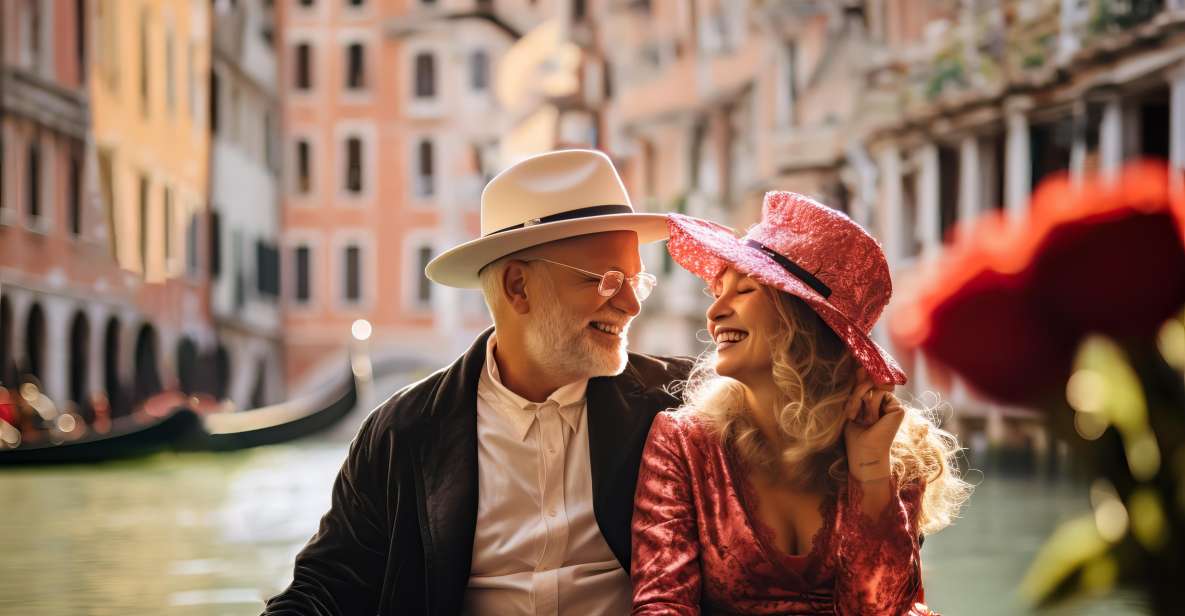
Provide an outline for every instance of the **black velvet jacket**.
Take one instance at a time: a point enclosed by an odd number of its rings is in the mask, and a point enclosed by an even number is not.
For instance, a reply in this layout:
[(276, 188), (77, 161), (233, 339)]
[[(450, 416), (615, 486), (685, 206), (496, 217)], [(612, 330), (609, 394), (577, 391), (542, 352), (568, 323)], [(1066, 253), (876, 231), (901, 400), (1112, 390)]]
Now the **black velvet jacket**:
[[(359, 430), (333, 487), (331, 506), (313, 537), (296, 558), (293, 584), (268, 602), (264, 614), (336, 615), (411, 614), (451, 615), (460, 613), (469, 576), (478, 506), (476, 415), (477, 384), (485, 359), (489, 330), (454, 364), (400, 391), (371, 413)], [(667, 386), (686, 377), (691, 361), (630, 353), (627, 369), (618, 376), (591, 379), (587, 389), (589, 448), (595, 517), (605, 540), (627, 573), (630, 569), (630, 528), (640, 456), (653, 418), (659, 412), (679, 403)]]

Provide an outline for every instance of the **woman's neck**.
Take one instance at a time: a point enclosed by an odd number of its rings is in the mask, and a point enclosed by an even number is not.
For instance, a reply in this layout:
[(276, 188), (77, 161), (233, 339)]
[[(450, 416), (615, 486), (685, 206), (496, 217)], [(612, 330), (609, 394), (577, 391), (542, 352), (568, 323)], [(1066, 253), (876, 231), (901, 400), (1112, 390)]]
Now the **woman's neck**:
[(779, 401), (779, 391), (771, 376), (767, 378), (742, 382), (745, 400), (745, 407), (767, 442), (778, 448), (785, 438), (776, 418), (776, 412)]

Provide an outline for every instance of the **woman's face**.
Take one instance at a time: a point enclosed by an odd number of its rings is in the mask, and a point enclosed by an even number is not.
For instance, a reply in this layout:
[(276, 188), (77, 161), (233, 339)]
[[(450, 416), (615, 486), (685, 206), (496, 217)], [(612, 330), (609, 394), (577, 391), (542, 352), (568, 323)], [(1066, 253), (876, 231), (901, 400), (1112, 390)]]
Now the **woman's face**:
[(749, 384), (772, 377), (771, 339), (779, 327), (780, 318), (772, 299), (755, 280), (728, 267), (710, 287), (714, 301), (706, 312), (708, 330), (717, 345), (716, 370), (718, 374)]

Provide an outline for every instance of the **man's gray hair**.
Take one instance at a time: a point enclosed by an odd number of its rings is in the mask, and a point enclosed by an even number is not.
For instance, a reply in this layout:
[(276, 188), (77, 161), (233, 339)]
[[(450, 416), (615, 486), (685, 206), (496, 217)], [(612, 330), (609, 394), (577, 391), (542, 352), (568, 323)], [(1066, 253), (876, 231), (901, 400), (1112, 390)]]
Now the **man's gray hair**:
[(504, 256), (484, 266), (479, 272), (479, 279), (484, 300), (492, 318), (496, 316), (496, 308), (501, 302), (501, 277), (506, 264), (511, 256)]

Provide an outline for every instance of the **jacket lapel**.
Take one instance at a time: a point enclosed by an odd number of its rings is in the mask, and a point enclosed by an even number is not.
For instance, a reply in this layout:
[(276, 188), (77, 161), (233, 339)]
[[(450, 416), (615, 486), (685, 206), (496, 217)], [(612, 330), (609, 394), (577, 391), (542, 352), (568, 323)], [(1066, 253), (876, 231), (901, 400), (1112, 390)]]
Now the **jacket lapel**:
[(436, 614), (459, 613), (470, 571), (478, 502), (477, 469), (476, 409), (477, 381), (485, 360), (485, 346), (492, 329), (482, 334), (464, 356), (450, 367), (436, 390), (428, 400), (424, 412), (426, 421), (421, 424), (422, 430), (405, 438), (419, 451), (417, 475), (422, 493), (421, 528), (427, 577), (430, 593), (429, 612)]
[(597, 378), (590, 381), (587, 395), (590, 462), (595, 516), (604, 538), (622, 566), (629, 572), (630, 550), (630, 522), (632, 517), (634, 490), (641, 452), (654, 416), (663, 404), (659, 401), (650, 399), (631, 366), (623, 374), (613, 378)]

